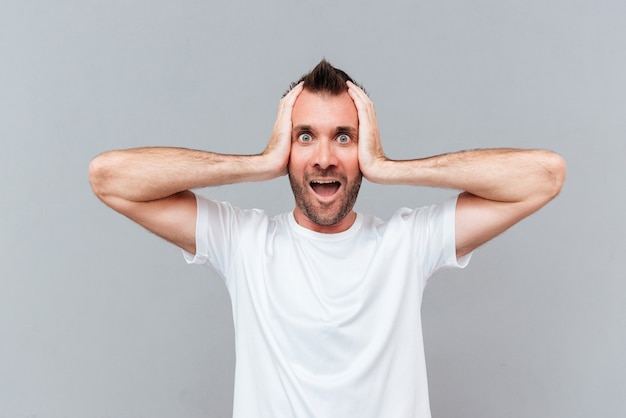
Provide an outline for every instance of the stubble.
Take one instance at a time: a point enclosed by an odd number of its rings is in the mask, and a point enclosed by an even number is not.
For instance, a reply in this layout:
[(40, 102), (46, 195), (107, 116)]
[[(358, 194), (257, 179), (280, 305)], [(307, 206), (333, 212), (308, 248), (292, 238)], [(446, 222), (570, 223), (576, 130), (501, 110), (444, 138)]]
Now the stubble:
[[(360, 175), (349, 182), (345, 176), (341, 179), (344, 187), (342, 194), (334, 201), (328, 203), (319, 201), (308, 187), (309, 181), (306, 177), (301, 183), (289, 172), (289, 179), (296, 205), (305, 215), (308, 219), (318, 225), (325, 226), (331, 226), (343, 220), (352, 210), (356, 202), (362, 181), (362, 175)], [(333, 209), (336, 204), (337, 208)]]

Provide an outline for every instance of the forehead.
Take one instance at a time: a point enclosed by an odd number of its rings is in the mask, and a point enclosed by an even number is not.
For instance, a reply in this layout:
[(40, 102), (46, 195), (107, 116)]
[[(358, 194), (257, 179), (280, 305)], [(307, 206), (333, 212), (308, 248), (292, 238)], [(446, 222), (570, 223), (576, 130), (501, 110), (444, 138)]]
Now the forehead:
[(346, 92), (336, 96), (332, 96), (327, 94), (314, 93), (307, 90), (303, 90), (298, 97), (294, 105), (292, 113), (292, 122), (294, 126), (300, 125), (304, 125), (333, 128), (339, 126), (350, 126), (356, 128), (358, 127), (358, 117), (355, 105), (351, 97)]

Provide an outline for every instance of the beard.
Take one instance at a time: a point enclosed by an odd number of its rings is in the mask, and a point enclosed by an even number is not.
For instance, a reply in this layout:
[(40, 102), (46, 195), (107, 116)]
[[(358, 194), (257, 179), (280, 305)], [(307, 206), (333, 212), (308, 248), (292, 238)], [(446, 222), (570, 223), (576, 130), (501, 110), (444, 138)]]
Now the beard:
[[(318, 225), (325, 226), (330, 226), (339, 222), (352, 211), (358, 195), (362, 181), (361, 174), (349, 181), (345, 175), (334, 175), (334, 178), (338, 178), (341, 182), (343, 189), (340, 194), (331, 202), (320, 202), (315, 195), (309, 186), (308, 175), (300, 182), (289, 172), (289, 179), (296, 205), (311, 221)], [(318, 173), (317, 178), (332, 174), (325, 171)]]

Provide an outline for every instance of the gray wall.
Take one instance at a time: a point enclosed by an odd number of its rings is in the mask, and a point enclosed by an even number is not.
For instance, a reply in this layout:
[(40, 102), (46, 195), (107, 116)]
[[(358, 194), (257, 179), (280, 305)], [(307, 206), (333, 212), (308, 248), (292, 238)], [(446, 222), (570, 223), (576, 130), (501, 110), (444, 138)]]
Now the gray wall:
[[(3, 1), (0, 10), (0, 303), (0, 418), (50, 418), (227, 417), (231, 411), (234, 357), (230, 302), (221, 281), (204, 268), (186, 266), (178, 250), (109, 210), (90, 193), (86, 170), (91, 157), (104, 150), (149, 145), (173, 145), (236, 153), (261, 152), (270, 134), (279, 98), (288, 85), (324, 56), (365, 84), (377, 106), (385, 150), (392, 158), (413, 158), (462, 149), (488, 147), (539, 147), (557, 150), (568, 160), (568, 179), (562, 195), (548, 207), (478, 251), (467, 270), (446, 272), (433, 279), (426, 293), (423, 314), (433, 414), (435, 418), (566, 417), (618, 417), (626, 412), (626, 286), (620, 260), (626, 251), (624, 169), (626, 121), (626, 3), (619, 0), (441, 1), (273, 0), (269, 2), (165, 0), (64, 1)], [(215, 188), (202, 194), (277, 213), (293, 208), (287, 180), (283, 178), (268, 183)], [(386, 217), (397, 207), (427, 204), (449, 195), (451, 191), (364, 185), (357, 209)]]

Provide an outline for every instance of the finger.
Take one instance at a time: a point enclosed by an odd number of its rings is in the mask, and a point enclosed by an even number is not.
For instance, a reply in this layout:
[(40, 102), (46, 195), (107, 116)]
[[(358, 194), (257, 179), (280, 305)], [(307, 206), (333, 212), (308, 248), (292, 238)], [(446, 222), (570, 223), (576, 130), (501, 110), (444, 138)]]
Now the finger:
[(289, 127), (284, 125), (291, 123), (291, 111), (296, 99), (302, 90), (301, 82), (293, 88), (280, 100), (275, 121), (274, 128), (275, 133), (283, 129), (290, 129)]
[(376, 116), (374, 105), (369, 97), (360, 87), (353, 83), (347, 80), (348, 92), (354, 101), (361, 118), (367, 117), (369, 119), (375, 118)]
[(348, 92), (352, 98), (358, 100), (364, 104), (367, 104), (372, 103), (371, 101), (365, 92), (359, 86), (355, 84), (350, 81), (347, 81), (348, 88)]
[(277, 117), (277, 123), (284, 120), (284, 123), (291, 123), (291, 113), (296, 100), (303, 89), (303, 83), (301, 82), (289, 91), (281, 100), (279, 106)]
[(282, 104), (289, 107), (292, 107), (300, 93), (302, 92), (303, 88), (303, 82), (300, 82), (295, 86), (282, 98), (281, 103)]

